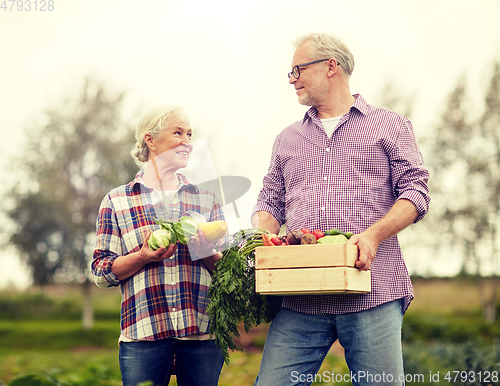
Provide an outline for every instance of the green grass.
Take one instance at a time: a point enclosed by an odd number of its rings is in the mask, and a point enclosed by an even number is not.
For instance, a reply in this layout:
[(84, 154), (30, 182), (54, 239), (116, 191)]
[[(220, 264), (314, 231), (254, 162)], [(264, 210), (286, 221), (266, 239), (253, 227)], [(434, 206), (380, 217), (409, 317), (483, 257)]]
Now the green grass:
[(94, 349), (48, 350), (11, 350), (8, 352), (1, 351), (0, 356), (0, 382), (7, 382), (16, 376), (29, 373), (47, 375), (51, 375), (62, 381), (67, 381), (72, 379), (80, 373), (91, 369), (95, 369), (110, 376), (116, 380), (120, 380), (120, 376), (118, 360), (118, 348), (114, 349)]
[[(83, 372), (99, 374), (109, 382), (108, 386), (120, 385), (120, 377), (118, 359), (118, 348), (114, 349), (77, 349), (65, 351), (52, 350), (48, 352), (44, 351), (24, 350), (13, 350), (8, 353), (0, 353), (0, 383), (6, 383), (13, 378), (22, 374), (30, 373), (53, 376), (62, 382), (66, 382), (77, 379)], [(259, 371), (261, 353), (248, 353), (234, 352), (231, 356), (231, 361), (229, 365), (224, 365), (221, 375), (219, 385), (223, 386), (246, 385), (252, 385)], [(320, 373), (327, 371), (342, 374), (348, 372), (343, 358), (331, 353), (326, 358), (321, 368)], [(323, 382), (316, 382), (315, 385), (328, 384)], [(346, 383), (337, 383), (341, 385)]]
[(119, 332), (118, 322), (101, 321), (97, 321), (94, 326), (90, 331), (83, 330), (80, 322), (76, 321), (52, 320), (42, 320), (40, 321), (0, 321), (0, 353), (13, 349), (20, 350), (41, 349), (49, 351), (67, 350), (92, 347), (93, 348), (110, 348), (117, 347), (117, 343)]
[[(80, 288), (69, 286), (55, 286), (42, 289), (32, 288), (23, 293), (4, 291), (0, 293), (0, 385), (11, 384), (15, 386), (117, 386), (121, 384), (118, 360), (119, 311), (120, 297), (119, 290), (93, 289), (96, 323), (91, 331), (82, 330), (79, 312), (82, 302)], [(405, 366), (407, 374), (428, 374), (432, 372), (454, 370), (483, 371), (500, 368), (500, 321), (489, 325), (482, 319), (478, 291), (470, 280), (414, 280), (416, 298), (405, 316), (403, 334)], [(252, 352), (232, 352), (230, 365), (223, 367), (219, 385), (252, 385), (259, 371), (261, 355), (267, 331), (267, 326), (261, 326), (247, 335), (243, 333), (242, 341)], [(318, 373), (316, 385), (333, 384), (324, 377), (325, 371), (329, 374), (347, 374), (348, 370), (344, 360), (342, 348), (337, 343), (330, 351)], [(339, 385), (350, 384), (343, 382), (334, 382)], [(24, 375), (17, 383), (14, 379)], [(175, 386), (175, 377), (171, 384)], [(436, 383), (418, 383), (423, 385)]]

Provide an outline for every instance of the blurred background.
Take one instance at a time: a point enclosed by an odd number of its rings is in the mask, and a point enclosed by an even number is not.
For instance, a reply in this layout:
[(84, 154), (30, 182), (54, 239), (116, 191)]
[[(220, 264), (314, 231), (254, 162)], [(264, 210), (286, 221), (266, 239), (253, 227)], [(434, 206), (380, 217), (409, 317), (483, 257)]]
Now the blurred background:
[[(279, 0), (227, 1), (149, 0), (139, 1), (98, 0), (4, 1), (0, 5), (0, 180), (0, 287), (4, 294), (16, 294), (0, 308), (0, 319), (33, 318), (43, 312), (23, 313), (47, 297), (63, 309), (76, 308), (84, 330), (98, 332), (99, 317), (113, 319), (116, 329), (119, 294), (113, 293), (104, 311), (96, 306), (88, 273), (98, 207), (105, 194), (114, 187), (129, 182), (138, 170), (129, 154), (133, 144), (133, 132), (141, 113), (153, 105), (168, 103), (183, 106), (190, 117), (195, 139), (207, 142), (216, 176), (246, 176), (256, 197), (267, 169), (274, 137), (287, 125), (302, 118), (307, 108), (298, 104), (288, 80), (295, 38), (309, 32), (326, 32), (341, 38), (352, 50), (356, 62), (351, 81), (351, 92), (361, 94), (368, 102), (406, 114), (411, 119), (426, 163), (431, 171), (431, 211), (424, 220), (402, 232), (400, 237), (409, 271), (413, 277), (421, 303), (414, 301), (415, 316), (407, 323), (412, 329), (406, 336), (424, 340), (444, 339), (445, 331), (455, 331), (444, 344), (480, 340), (488, 348), (476, 362), (499, 363), (496, 340), (499, 336), (497, 287), (500, 263), (500, 28), (498, 22), (499, 0), (456, 1), (446, 0), (395, 1)], [(416, 371), (423, 366), (416, 358), (430, 351), (414, 345), (408, 363), (415, 363)], [(7, 323), (0, 332), (15, 336)], [(454, 346), (453, 352), (469, 352), (467, 348)], [(460, 318), (466, 325), (449, 327)], [(55, 310), (47, 319), (62, 317)], [(0, 382), (10, 379), (0, 371)], [(434, 332), (417, 330), (425, 325)], [(431, 312), (434, 297), (436, 314)], [(63, 294), (71, 294), (72, 303)]]

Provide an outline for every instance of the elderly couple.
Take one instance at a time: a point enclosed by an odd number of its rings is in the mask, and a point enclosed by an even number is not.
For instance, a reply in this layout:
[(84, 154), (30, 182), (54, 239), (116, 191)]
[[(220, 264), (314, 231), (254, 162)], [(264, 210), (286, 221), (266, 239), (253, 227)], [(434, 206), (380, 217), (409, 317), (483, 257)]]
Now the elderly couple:
[[(428, 210), (430, 198), (427, 185), (429, 174), (423, 163), (411, 123), (405, 116), (370, 105), (360, 94), (351, 95), (349, 83), (355, 60), (348, 48), (336, 38), (325, 34), (309, 34), (297, 40), (288, 78), (296, 93), (300, 104), (310, 106), (303, 119), (288, 126), (275, 139), (268, 171), (253, 211), (252, 224), (277, 234), (284, 223), (290, 229), (339, 229), (355, 232), (348, 242), (359, 246), (358, 269), (372, 272), (372, 291), (366, 294), (286, 296), (278, 313), (269, 327), (256, 386), (310, 385), (332, 344), (338, 339), (344, 349), (353, 384), (402, 384), (403, 365), (401, 339), (402, 318), (413, 297), (412, 286), (396, 234), (425, 215)], [(211, 275), (220, 256), (201, 231), (188, 248), (183, 243), (152, 251), (146, 242), (157, 225), (152, 220), (159, 214), (173, 220), (190, 213), (199, 213), (208, 221), (224, 219), (221, 207), (212, 192), (190, 183), (178, 170), (187, 165), (192, 148), (192, 131), (188, 119), (180, 108), (160, 106), (147, 111), (139, 121), (133, 157), (146, 164), (132, 182), (111, 191), (104, 199), (99, 210), (92, 270), (98, 287), (120, 286), (122, 294), (119, 361), (124, 386), (130, 386), (150, 380), (155, 385), (168, 385), (174, 354), (178, 385), (217, 385), (223, 363), (221, 351), (209, 337), (209, 320), (206, 313)], [(375, 374), (377, 381), (355, 374)]]

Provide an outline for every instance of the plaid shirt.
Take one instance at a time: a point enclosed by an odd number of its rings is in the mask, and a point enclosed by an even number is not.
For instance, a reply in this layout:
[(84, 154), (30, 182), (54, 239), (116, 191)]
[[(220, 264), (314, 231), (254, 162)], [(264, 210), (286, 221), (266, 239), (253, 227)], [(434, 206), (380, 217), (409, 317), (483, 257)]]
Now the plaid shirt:
[(100, 287), (120, 286), (122, 295), (121, 312), (121, 333), (127, 338), (137, 340), (156, 340), (175, 337), (182, 337), (194, 334), (207, 334), (209, 330), (209, 320), (206, 311), (209, 302), (208, 291), (211, 281), (210, 275), (200, 260), (192, 260), (187, 246), (178, 243), (177, 252), (169, 259), (148, 264), (130, 278), (119, 281), (110, 269), (116, 257), (139, 251), (148, 233), (160, 227), (153, 222), (156, 217), (176, 220), (182, 216), (197, 213), (205, 216), (207, 221), (223, 220), (223, 213), (212, 192), (193, 185), (183, 176), (179, 174), (179, 188), (169, 205), (169, 210), (165, 211), (165, 203), (160, 199), (155, 204), (155, 194), (159, 194), (143, 184), (142, 179), (143, 171), (140, 171), (133, 181), (110, 192), (102, 201), (97, 221), (97, 234), (92, 265), (92, 270), (96, 284)]
[[(409, 120), (401, 115), (369, 105), (358, 93), (350, 111), (342, 116), (332, 136), (328, 138), (314, 106), (308, 110), (302, 122), (297, 122), (284, 129), (276, 138), (272, 153), (271, 163), (256, 205), (253, 211), (268, 211), (282, 224), (286, 223), (289, 230), (304, 228), (327, 230), (332, 228), (359, 233), (365, 230), (386, 214), (398, 199), (409, 199), (417, 208), (419, 215), (415, 222), (419, 221), (428, 210), (430, 199), (427, 184), (429, 173), (425, 167)], [(371, 267), (372, 281), (372, 291), (367, 294), (288, 296), (284, 298), (283, 306), (299, 312), (315, 314), (335, 314), (361, 311), (398, 298), (405, 298), (405, 311), (413, 297), (413, 289), (396, 235), (381, 243)]]

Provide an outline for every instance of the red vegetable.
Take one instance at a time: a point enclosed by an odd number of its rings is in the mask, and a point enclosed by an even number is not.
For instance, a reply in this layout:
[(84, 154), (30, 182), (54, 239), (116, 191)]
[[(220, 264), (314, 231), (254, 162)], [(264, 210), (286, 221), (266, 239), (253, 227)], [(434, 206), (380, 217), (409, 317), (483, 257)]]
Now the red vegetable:
[(305, 234), (311, 233), (311, 231), (307, 228), (302, 228), (301, 231)]
[(312, 233), (316, 238), (317, 239), (324, 237), (326, 235), (320, 230), (314, 230)]
[(276, 235), (271, 235), (271, 241), (274, 245), (278, 246), (282, 244), (282, 240)]

